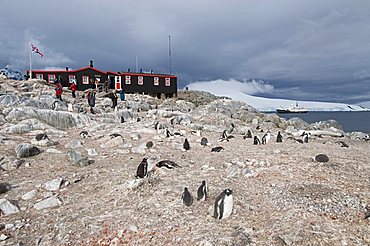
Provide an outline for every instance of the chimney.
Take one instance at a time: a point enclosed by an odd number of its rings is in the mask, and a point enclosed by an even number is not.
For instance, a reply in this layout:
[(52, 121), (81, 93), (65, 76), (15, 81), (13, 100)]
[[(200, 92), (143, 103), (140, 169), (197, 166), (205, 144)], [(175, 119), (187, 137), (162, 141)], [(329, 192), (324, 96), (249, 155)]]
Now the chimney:
[(70, 69), (67, 67), (64, 69), (67, 71)]
[(90, 60), (90, 67), (94, 68), (93, 67), (93, 60)]

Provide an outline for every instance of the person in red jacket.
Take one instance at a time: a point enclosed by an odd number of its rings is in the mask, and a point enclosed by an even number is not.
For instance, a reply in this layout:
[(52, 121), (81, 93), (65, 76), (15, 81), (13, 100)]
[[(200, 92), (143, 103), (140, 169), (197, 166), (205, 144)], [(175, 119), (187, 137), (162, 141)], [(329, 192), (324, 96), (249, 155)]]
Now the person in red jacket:
[(56, 98), (60, 100), (61, 102), (62, 100), (62, 94), (63, 90), (61, 85), (60, 83), (56, 83), (56, 89), (55, 87), (56, 94)]
[(72, 83), (70, 87), (71, 87), (72, 95), (73, 98), (76, 98), (76, 93), (77, 87), (75, 83)]

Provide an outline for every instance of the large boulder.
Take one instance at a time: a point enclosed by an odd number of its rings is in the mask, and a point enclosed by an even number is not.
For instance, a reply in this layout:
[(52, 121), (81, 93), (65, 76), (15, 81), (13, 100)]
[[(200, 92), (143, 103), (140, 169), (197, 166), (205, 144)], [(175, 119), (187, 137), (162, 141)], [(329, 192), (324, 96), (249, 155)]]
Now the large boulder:
[(29, 157), (37, 155), (41, 153), (40, 149), (39, 149), (35, 146), (31, 144), (24, 143), (22, 144), (17, 145), (15, 149), (16, 155), (19, 158), (25, 157)]
[(90, 123), (90, 119), (86, 116), (81, 114), (72, 113), (72, 112), (57, 111), (46, 109), (39, 109), (31, 107), (24, 107), (20, 108), (13, 108), (8, 110), (4, 110), (4, 112), (7, 116), (5, 118), (8, 122), (10, 121), (17, 122), (26, 119), (33, 119), (31, 118), (37, 119), (45, 123), (58, 129), (64, 130), (75, 127), (82, 127), (87, 125)]

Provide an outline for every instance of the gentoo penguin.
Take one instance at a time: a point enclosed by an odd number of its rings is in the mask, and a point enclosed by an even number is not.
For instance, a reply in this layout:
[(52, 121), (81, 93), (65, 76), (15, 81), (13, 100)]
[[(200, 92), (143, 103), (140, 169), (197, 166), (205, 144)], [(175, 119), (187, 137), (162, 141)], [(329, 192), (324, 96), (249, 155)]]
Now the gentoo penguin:
[(173, 136), (173, 135), (167, 127), (166, 130), (166, 137), (169, 138), (172, 136)]
[(235, 126), (232, 122), (231, 125), (229, 129), (227, 131), (230, 135), (234, 130)]
[(187, 151), (190, 150), (190, 145), (187, 138), (186, 137), (183, 144), (183, 148)]
[(146, 146), (148, 149), (153, 147), (154, 145), (152, 141), (148, 141), (146, 144)]
[(207, 146), (208, 142), (208, 139), (206, 137), (202, 137), (201, 140), (200, 144), (203, 146)]
[(193, 203), (193, 198), (189, 191), (188, 190), (187, 186), (186, 188), (185, 186), (184, 191), (182, 194), (182, 198), (181, 196), (184, 205), (189, 206), (191, 206)]
[(232, 214), (233, 207), (233, 203), (232, 190), (228, 189), (226, 189), (217, 197), (214, 206), (214, 218), (218, 219), (222, 219), (227, 218)]
[(8, 183), (3, 182), (1, 183), (0, 184), (0, 194), (6, 193), (8, 191), (13, 187)]
[(350, 146), (348, 144), (343, 141), (336, 141), (335, 143), (339, 145), (341, 147), (343, 147), (347, 148)]
[(281, 143), (282, 141), (282, 136), (280, 132), (281, 131), (278, 131), (277, 138), (276, 137), (276, 142)]
[(80, 138), (85, 138), (90, 137), (89, 133), (86, 131), (81, 131), (79, 134)]
[(221, 135), (220, 139), (221, 143), (223, 141), (230, 141), (228, 140), (235, 137), (231, 135), (230, 134), (229, 136), (227, 130), (224, 130), (222, 134)]
[(221, 150), (225, 150), (224, 149), (222, 146), (218, 146), (213, 148), (212, 147), (211, 152), (220, 152)]
[(308, 143), (309, 133), (303, 132), (301, 136), (302, 136), (302, 139), (303, 143)]
[(50, 140), (46, 134), (40, 133), (41, 134), (37, 134), (35, 137), (36, 140), (39, 141), (43, 140), (47, 139), (45, 140)]
[(253, 144), (256, 145), (260, 145), (261, 143), (261, 142), (258, 136), (254, 136), (254, 139)]
[(175, 167), (181, 167), (178, 164), (173, 161), (169, 160), (161, 160), (163, 161), (158, 161), (160, 162), (156, 163), (156, 166), (160, 168), (165, 167), (169, 169), (171, 169)]
[(250, 130), (248, 129), (247, 133), (243, 136), (243, 139), (250, 138), (252, 138), (252, 134)]
[(147, 159), (149, 158), (146, 157), (145, 156), (139, 165), (137, 169), (136, 176), (134, 177), (139, 178), (143, 178), (147, 177), (148, 167), (148, 163)]
[(200, 201), (205, 201), (208, 197), (208, 188), (207, 184), (205, 180), (203, 180), (201, 185), (199, 187), (197, 191), (197, 200)]
[(267, 132), (267, 133), (263, 135), (262, 140), (262, 144), (267, 144), (269, 141), (271, 137), (271, 136), (270, 132)]
[(110, 138), (112, 139), (118, 137), (122, 137), (121, 134), (116, 133), (112, 133), (111, 135), (110, 133)]

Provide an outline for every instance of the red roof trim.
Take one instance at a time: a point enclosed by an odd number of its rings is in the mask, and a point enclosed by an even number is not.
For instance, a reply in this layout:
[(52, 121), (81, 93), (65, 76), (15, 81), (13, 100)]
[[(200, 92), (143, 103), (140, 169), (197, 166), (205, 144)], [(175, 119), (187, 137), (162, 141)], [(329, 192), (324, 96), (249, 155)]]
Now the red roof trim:
[[(142, 76), (151, 77), (170, 78), (176, 78), (178, 77), (174, 75), (162, 74), (140, 73), (126, 72), (115, 72), (109, 71), (105, 72), (101, 70), (89, 66), (87, 67), (82, 68), (75, 70), (67, 70), (69, 71), (63, 70), (32, 70), (33, 73), (74, 73), (79, 72), (85, 70), (91, 69), (97, 72), (104, 74), (112, 74), (118, 76), (127, 76), (125, 75), (134, 76)], [(29, 74), (29, 70), (25, 71)]]
[(121, 74), (119, 75), (126, 76), (126, 75), (133, 76), (142, 76), (146, 77), (145, 76), (153, 77), (170, 78), (177, 78), (177, 76), (173, 75), (159, 74), (143, 73), (137, 73), (125, 72), (121, 72)]

